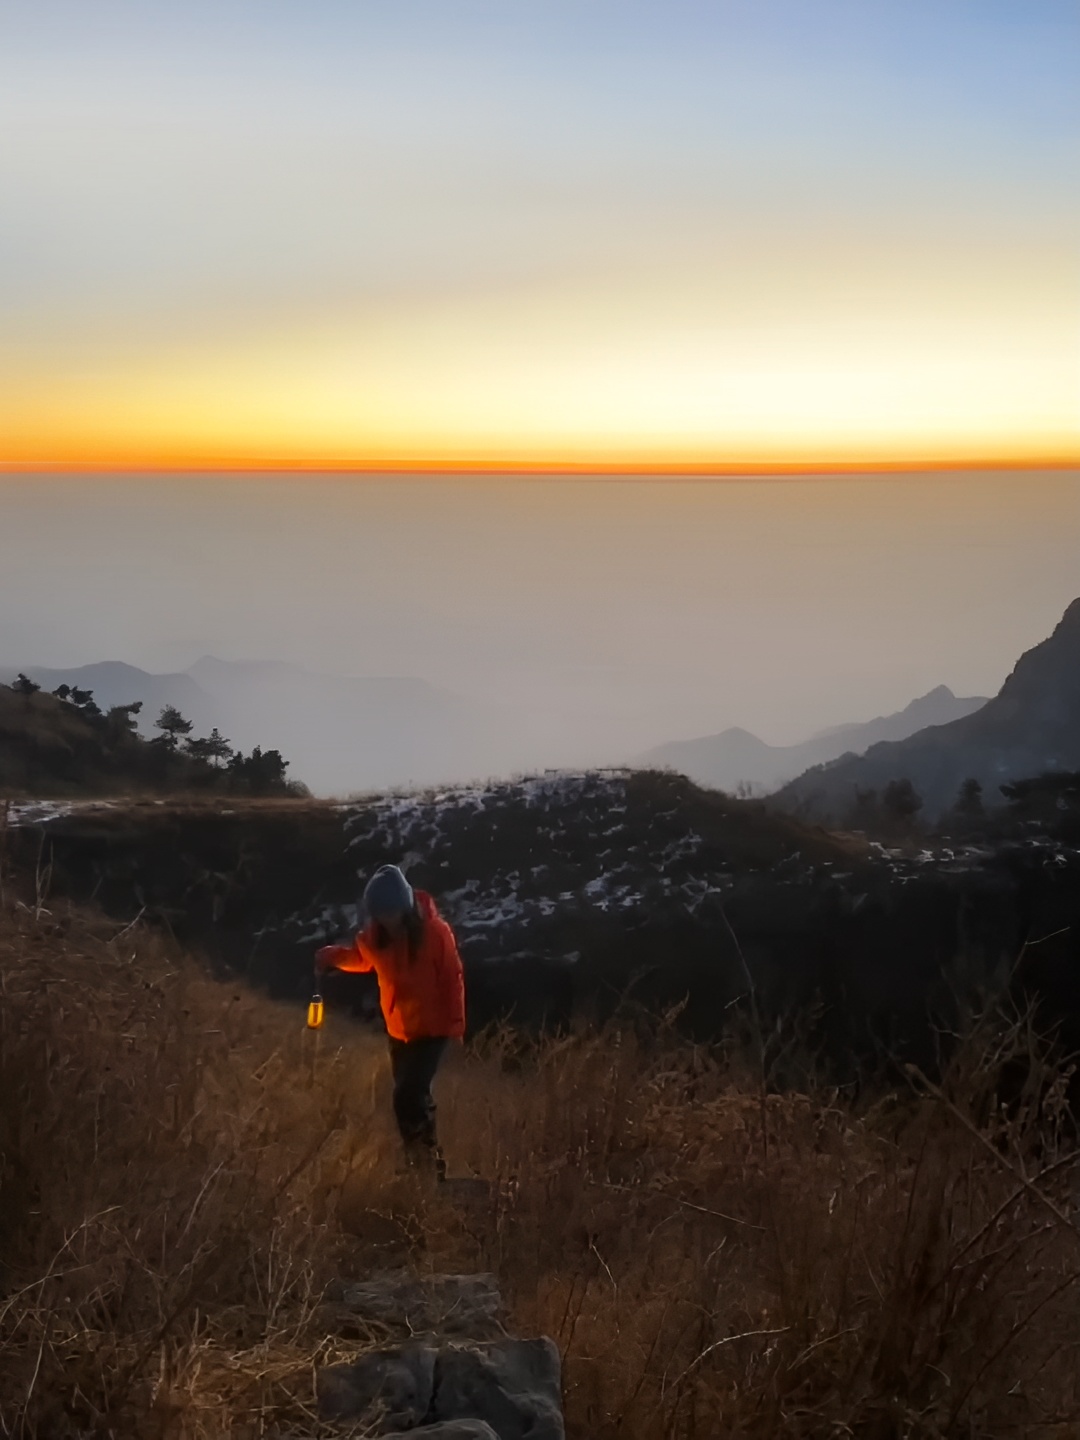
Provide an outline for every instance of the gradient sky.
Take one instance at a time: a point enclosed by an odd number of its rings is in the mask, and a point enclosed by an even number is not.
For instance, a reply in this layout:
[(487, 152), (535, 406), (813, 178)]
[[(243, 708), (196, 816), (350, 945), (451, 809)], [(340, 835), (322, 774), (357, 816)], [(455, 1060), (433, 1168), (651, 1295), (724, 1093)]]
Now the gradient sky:
[(15, 470), (35, 465), (751, 464), (1075, 457), (1080, 451), (1080, 11), (1074, 0), (436, 0), (19, 0), (0, 0), (0, 462)]

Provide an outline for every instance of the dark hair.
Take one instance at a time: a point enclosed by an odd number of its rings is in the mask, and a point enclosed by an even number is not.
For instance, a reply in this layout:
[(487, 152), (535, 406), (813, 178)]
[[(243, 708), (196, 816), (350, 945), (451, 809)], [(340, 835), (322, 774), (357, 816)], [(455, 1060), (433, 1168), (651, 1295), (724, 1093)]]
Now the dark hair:
[[(418, 908), (414, 905), (412, 909), (403, 914), (404, 931), (407, 941), (410, 960), (415, 960), (424, 931), (424, 920)], [(385, 926), (376, 919), (372, 919), (372, 945), (377, 950), (383, 950), (389, 947), (391, 938)]]

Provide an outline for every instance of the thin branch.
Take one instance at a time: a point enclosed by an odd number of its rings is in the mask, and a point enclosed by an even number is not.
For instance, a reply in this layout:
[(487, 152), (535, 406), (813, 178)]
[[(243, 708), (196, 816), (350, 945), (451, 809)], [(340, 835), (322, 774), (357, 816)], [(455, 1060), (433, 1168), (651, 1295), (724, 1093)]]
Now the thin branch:
[(707, 1347), (696, 1356), (671, 1385), (676, 1390), (692, 1371), (707, 1357), (722, 1347), (741, 1339), (788, 1333), (792, 1327), (787, 1326), (775, 1328), (750, 1330), (723, 1337)]
[(925, 1087), (926, 1091), (946, 1107), (949, 1111), (994, 1159), (998, 1165), (1014, 1177), (1021, 1188), (1029, 1193), (1052, 1214), (1060, 1224), (1080, 1238), (1080, 1227), (1048, 1196), (1030, 1179), (996, 1148), (970, 1118), (966, 1115), (915, 1064), (909, 1064), (904, 1067), (907, 1074), (914, 1077)]

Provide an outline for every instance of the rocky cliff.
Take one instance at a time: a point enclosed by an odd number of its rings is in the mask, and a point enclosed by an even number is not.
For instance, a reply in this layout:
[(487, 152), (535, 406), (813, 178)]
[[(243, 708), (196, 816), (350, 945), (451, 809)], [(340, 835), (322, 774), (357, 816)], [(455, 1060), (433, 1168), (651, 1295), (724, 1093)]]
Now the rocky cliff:
[(997, 696), (971, 715), (920, 731), (904, 740), (872, 746), (861, 758), (849, 755), (806, 772), (772, 797), (781, 808), (826, 822), (844, 822), (860, 790), (880, 789), (893, 779), (910, 778), (924, 801), (927, 816), (940, 815), (954, 800), (961, 783), (970, 776), (980, 781), (990, 803), (997, 801), (1001, 784), (1047, 772), (1080, 771), (1080, 598), (1071, 604), (1050, 637), (1022, 655)]

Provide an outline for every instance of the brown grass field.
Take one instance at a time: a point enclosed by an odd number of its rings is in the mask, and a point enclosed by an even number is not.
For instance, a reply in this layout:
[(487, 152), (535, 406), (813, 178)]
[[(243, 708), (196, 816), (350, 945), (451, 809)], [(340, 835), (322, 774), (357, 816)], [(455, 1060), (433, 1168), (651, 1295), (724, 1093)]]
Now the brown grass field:
[(648, 1038), (632, 1025), (526, 1046), (504, 1032), (456, 1053), (438, 1083), (442, 1132), (452, 1173), (488, 1177), (491, 1195), (475, 1203), (452, 1202), (403, 1175), (390, 1119), (383, 1043), (337, 1016), (316, 1036), (296, 1011), (213, 979), (158, 934), (11, 892), (0, 899), (0, 1434), (8, 1438), (328, 1436), (314, 1415), (313, 1370), (381, 1338), (335, 1336), (321, 1305), (327, 1282), (409, 1262), (423, 1269), (491, 1269), (499, 1275), (517, 1333), (553, 1335), (565, 1355), (566, 1415), (570, 1440), (710, 1440), (714, 1437), (1042, 1437), (1079, 1435), (1080, 1236), (1074, 1216), (1078, 1168), (1065, 1101), (1066, 1072), (1051, 1067), (1025, 1023), (982, 1024), (936, 1088), (920, 1076), (855, 1099), (811, 1086), (801, 1093), (765, 1094), (751, 1064), (722, 1048), (690, 1047), (663, 1024)]

